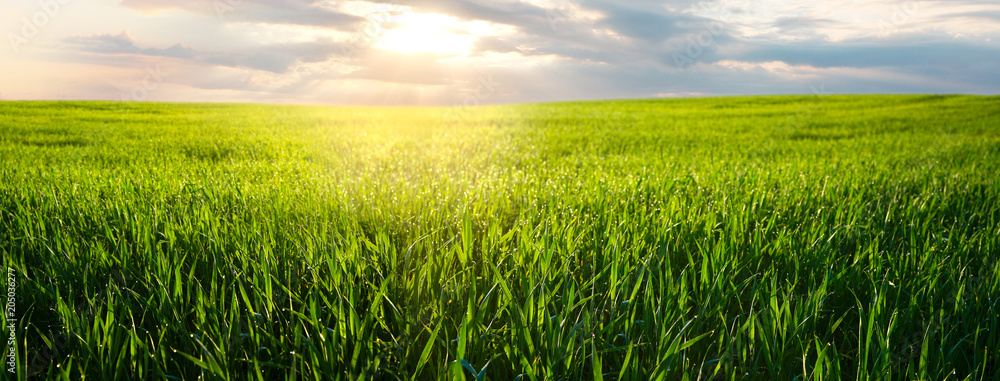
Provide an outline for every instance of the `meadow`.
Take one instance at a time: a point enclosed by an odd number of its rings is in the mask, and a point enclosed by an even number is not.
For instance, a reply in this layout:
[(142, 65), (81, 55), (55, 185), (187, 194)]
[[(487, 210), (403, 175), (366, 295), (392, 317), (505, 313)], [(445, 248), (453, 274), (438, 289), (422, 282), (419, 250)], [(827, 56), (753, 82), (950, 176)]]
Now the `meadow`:
[(1000, 96), (791, 96), (577, 102), (461, 108), (377, 108), (104, 102), (0, 102), (0, 245), (10, 290), (4, 326), (13, 325), (16, 363), (6, 379), (119, 380), (431, 380), (998, 380), (1000, 369)]

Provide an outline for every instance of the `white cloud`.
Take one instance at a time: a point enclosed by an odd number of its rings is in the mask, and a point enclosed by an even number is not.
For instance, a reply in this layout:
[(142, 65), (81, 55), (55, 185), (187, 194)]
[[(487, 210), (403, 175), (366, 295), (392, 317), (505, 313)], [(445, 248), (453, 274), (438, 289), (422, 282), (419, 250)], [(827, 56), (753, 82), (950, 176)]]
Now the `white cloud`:
[[(885, 1), (831, 0), (816, 3), (802, 0), (678, 0), (667, 3), (651, 0), (383, 0), (336, 2), (313, 0), (246, 0), (220, 14), (209, 0), (127, 0), (116, 6), (82, 0), (45, 30), (26, 54), (1, 53), (0, 78), (7, 98), (103, 98), (129, 87), (121, 72), (140, 72), (151, 62), (169, 62), (176, 74), (157, 90), (156, 99), (352, 104), (454, 104), (476, 90), (469, 85), (485, 73), (503, 78), (503, 87), (483, 103), (668, 96), (808, 93), (810, 86), (824, 84), (830, 92), (938, 92), (999, 93), (1000, 47), (994, 41), (1000, 34), (1000, 5), (984, 1), (889, 0)], [(31, 9), (1, 5), (3, 25)], [(373, 21), (372, 12), (391, 15)], [(690, 63), (678, 67), (677, 56)]]

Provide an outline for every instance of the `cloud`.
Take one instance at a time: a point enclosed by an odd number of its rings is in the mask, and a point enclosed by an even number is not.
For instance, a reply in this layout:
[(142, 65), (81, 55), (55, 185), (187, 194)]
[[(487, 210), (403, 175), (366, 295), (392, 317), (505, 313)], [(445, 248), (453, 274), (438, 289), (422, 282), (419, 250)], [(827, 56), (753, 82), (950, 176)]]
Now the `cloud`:
[(214, 64), (235, 67), (242, 67), (266, 71), (274, 73), (285, 73), (292, 69), (298, 64), (328, 61), (346, 50), (344, 44), (334, 42), (330, 40), (316, 40), (310, 42), (273, 44), (257, 47), (252, 51), (230, 52), (218, 52), (205, 55), (203, 61)]
[(991, 22), (1000, 23), (1000, 10), (993, 10), (991, 11), (963, 12), (957, 13), (952, 13), (944, 15), (939, 19), (946, 20), (952, 20), (964, 18), (985, 20)]
[(646, 2), (630, 6), (620, 2), (595, 0), (582, 3), (587, 7), (601, 12), (604, 17), (596, 25), (611, 29), (621, 35), (637, 40), (652, 42), (660, 42), (672, 37), (676, 37), (696, 30), (708, 20), (679, 12), (668, 12), (662, 4), (650, 3)]
[(135, 45), (135, 40), (127, 30), (117, 35), (103, 34), (98, 34), (86, 36), (72, 36), (63, 40), (80, 50), (92, 53), (111, 54), (137, 54), (153, 56), (180, 58), (194, 58), (199, 52), (180, 44), (176, 44), (167, 48), (141, 48)]
[(348, 74), (345, 78), (365, 79), (398, 84), (443, 85), (450, 83), (451, 76), (447, 67), (437, 60), (448, 56), (432, 53), (402, 53), (383, 50), (374, 50), (365, 53), (352, 63), (361, 68)]
[(475, 55), (481, 55), (487, 52), (507, 53), (516, 52), (522, 53), (522, 50), (512, 43), (497, 37), (489, 36), (484, 37), (480, 37), (476, 42), (473, 48)]
[(516, 1), (503, 0), (491, 1), (465, 0), (384, 0), (379, 2), (389, 4), (397, 4), (409, 7), (418, 12), (443, 14), (465, 20), (481, 20), (501, 24), (523, 27), (528, 26), (532, 29), (538, 29), (549, 26), (547, 19), (547, 9), (530, 4)]
[(816, 36), (816, 30), (822, 28), (836, 27), (842, 24), (838, 21), (830, 19), (809, 17), (797, 16), (781, 17), (775, 20), (771, 25), (778, 30), (778, 34), (794, 34), (803, 33)]
[(364, 18), (346, 13), (339, 10), (328, 7), (325, 1), (297, 0), (283, 0), (279, 1), (263, 0), (123, 0), (122, 5), (132, 8), (147, 11), (154, 11), (168, 9), (183, 9), (191, 12), (217, 16), (226, 21), (314, 26), (342, 30), (352, 30), (360, 27), (364, 21)]
[(790, 42), (749, 42), (743, 45), (742, 51), (725, 54), (727, 58), (756, 62), (782, 61), (794, 65), (807, 65), (819, 68), (851, 67), (856, 68), (881, 67), (886, 68), (895, 67), (899, 68), (918, 66), (960, 69), (978, 62), (987, 62), (996, 63), (1000, 55), (1000, 48), (994, 44), (980, 44), (968, 41), (936, 38), (929, 36), (896, 38), (890, 43), (874, 39), (859, 39), (836, 42), (813, 40)]
[[(860, 0), (831, 0), (820, 6), (802, 1), (742, 0), (523, 0), (382, 0), (340, 2), (321, 0), (126, 0), (114, 10), (131, 18), (125, 20), (107, 19), (98, 34), (93, 25), (64, 16), (66, 33), (48, 43), (41, 37), (32, 43), (46, 48), (22, 57), (73, 68), (140, 69), (149, 62), (168, 61), (175, 69), (170, 81), (182, 89), (166, 86), (158, 96), (180, 100), (207, 99), (274, 102), (452, 104), (474, 91), (477, 75), (493, 75), (504, 84), (486, 103), (648, 97), (678, 94), (712, 95), (810, 93), (809, 87), (823, 85), (831, 92), (858, 93), (937, 92), (1000, 93), (1000, 5), (984, 0), (958, 0), (921, 7), (902, 23), (893, 25), (892, 33), (880, 34), (879, 20), (892, 19), (892, 4), (874, 4)], [(444, 15), (440, 30), (418, 36), (461, 35), (471, 46), (468, 53), (392, 52), (375, 37), (359, 46), (355, 43), (367, 25), (363, 14), (397, 5), (409, 13)], [(382, 22), (384, 29), (407, 30), (407, 19)], [(91, 85), (96, 97), (107, 93), (107, 85)], [(678, 54), (689, 61), (688, 65), (675, 65)], [(24, 89), (6, 88), (8, 95), (25, 93)]]
[(65, 39), (65, 41), (71, 44), (76, 45), (82, 50), (95, 53), (105, 53), (109, 54), (124, 53), (138, 53), (140, 49), (134, 45), (134, 40), (127, 30), (117, 35), (103, 34), (98, 34), (86, 36), (72, 36)]
[(252, 49), (223, 52), (208, 52), (200, 51), (178, 44), (165, 48), (142, 48), (136, 45), (129, 32), (125, 31), (117, 35), (102, 34), (69, 37), (64, 40), (79, 51), (101, 54), (130, 54), (161, 57), (181, 58), (214, 65), (261, 70), (276, 73), (285, 73), (302, 63), (311, 63), (327, 61), (346, 51), (346, 45), (327, 39), (296, 43), (280, 43), (257, 46)]

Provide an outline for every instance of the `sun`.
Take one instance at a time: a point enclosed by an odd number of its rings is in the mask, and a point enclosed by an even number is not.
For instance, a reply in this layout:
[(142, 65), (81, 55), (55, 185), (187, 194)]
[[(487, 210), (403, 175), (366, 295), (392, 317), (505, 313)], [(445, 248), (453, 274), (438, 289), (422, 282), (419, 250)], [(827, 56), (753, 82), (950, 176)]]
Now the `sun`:
[(393, 17), (391, 21), (401, 26), (386, 31), (375, 45), (376, 47), (405, 53), (425, 52), (448, 53), (463, 55), (468, 55), (477, 37), (465, 30), (463, 26), (456, 18), (442, 15), (432, 14), (407, 13)]

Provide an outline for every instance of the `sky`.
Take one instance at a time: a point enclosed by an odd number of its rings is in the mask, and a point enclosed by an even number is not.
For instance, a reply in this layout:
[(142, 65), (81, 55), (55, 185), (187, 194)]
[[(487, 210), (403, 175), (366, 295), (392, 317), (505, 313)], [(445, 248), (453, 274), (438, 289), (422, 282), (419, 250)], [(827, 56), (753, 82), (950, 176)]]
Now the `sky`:
[(643, 0), (384, 0), (363, 1), (277, 0), (2, 0), (0, 10), (0, 99), (82, 99), (141, 101), (237, 102), (341, 105), (469, 105), (603, 99), (774, 94), (945, 93), (1000, 94), (1000, 1), (996, 0), (704, 0), (651, 1)]

